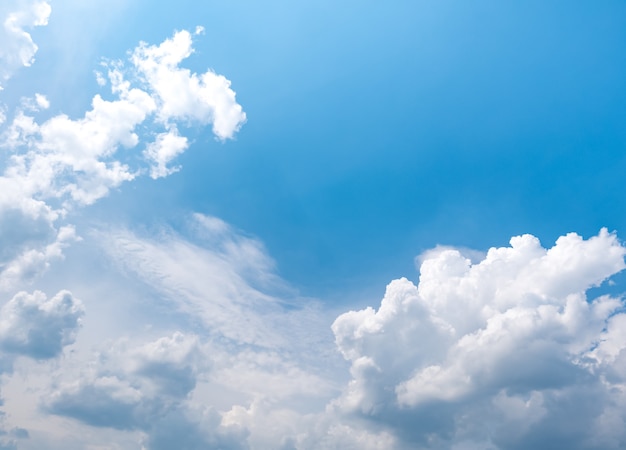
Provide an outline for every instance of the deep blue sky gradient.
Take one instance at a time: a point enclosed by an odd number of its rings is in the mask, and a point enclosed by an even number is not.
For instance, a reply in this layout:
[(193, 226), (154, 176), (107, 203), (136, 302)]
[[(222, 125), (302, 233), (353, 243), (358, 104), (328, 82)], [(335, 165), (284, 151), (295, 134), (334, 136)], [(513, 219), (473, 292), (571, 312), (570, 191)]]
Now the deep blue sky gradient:
[(146, 17), (138, 6), (118, 10), (119, 27), (102, 42), (94, 43), (94, 66), (98, 55), (122, 57), (130, 42), (159, 42), (175, 29), (205, 26), (205, 34), (196, 38), (196, 53), (184, 65), (195, 71), (204, 71), (208, 60), (215, 72), (227, 74), (249, 119), (234, 141), (219, 144), (208, 131), (196, 135), (193, 147), (180, 160), (185, 170), (162, 181), (141, 180), (86, 212), (126, 214), (132, 223), (162, 216), (163, 206), (171, 210), (171, 223), (190, 210), (215, 215), (262, 240), (278, 263), (279, 272), (305, 294), (339, 302), (347, 294), (378, 298), (386, 282), (403, 275), (416, 279), (413, 256), (439, 243), (482, 249), (506, 244), (512, 234), (533, 233), (549, 246), (559, 236), (572, 230), (589, 237), (604, 226), (626, 237), (626, 201), (623, 195), (626, 139), (626, 5), (622, 2), (532, 1), (523, 3), (427, 1), (363, 2), (351, 1), (281, 2), (206, 2), (178, 1)]

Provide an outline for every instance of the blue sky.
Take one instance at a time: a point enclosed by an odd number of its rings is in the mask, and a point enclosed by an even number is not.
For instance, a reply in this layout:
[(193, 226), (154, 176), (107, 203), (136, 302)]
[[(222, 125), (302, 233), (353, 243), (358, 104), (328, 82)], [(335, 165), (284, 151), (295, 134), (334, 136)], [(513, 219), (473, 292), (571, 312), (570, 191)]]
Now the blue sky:
[(619, 2), (527, 2), (517, 5), (485, 0), (466, 5), (451, 1), (341, 2), (176, 2), (156, 5), (146, 1), (10, 0), (0, 8), (0, 136), (0, 302), (0, 394), (4, 398), (1, 448), (129, 448), (458, 448), (622, 448), (626, 441), (623, 288), (625, 214), (622, 190), (626, 136), (626, 6)]
[[(623, 18), (616, 3), (599, 6), (532, 3), (511, 8), (489, 1), (466, 7), (448, 2), (401, 2), (391, 5), (265, 3), (254, 7), (235, 3), (187, 7), (204, 20), (205, 31), (188, 66), (200, 69), (207, 63), (219, 73), (228, 74), (250, 119), (233, 142), (216, 146), (209, 135), (197, 134), (196, 151), (184, 155), (185, 172), (163, 184), (163, 191), (175, 190), (173, 204), (214, 214), (263, 239), (284, 275), (309, 293), (331, 295), (352, 279), (352, 289), (374, 276), (379, 287), (390, 277), (413, 274), (412, 256), (439, 243), (485, 248), (506, 243), (511, 235), (530, 232), (551, 244), (563, 232), (576, 231), (588, 236), (604, 226), (617, 230), (623, 227), (617, 182), (622, 164), (624, 100)], [(154, 10), (146, 18), (131, 7), (117, 18), (133, 35), (123, 43), (167, 35), (169, 28), (194, 28), (195, 22), (187, 14)], [(133, 18), (151, 23), (151, 27), (132, 26)], [(148, 185), (147, 190), (161, 196), (161, 186)], [(105, 44), (94, 55), (108, 54)]]

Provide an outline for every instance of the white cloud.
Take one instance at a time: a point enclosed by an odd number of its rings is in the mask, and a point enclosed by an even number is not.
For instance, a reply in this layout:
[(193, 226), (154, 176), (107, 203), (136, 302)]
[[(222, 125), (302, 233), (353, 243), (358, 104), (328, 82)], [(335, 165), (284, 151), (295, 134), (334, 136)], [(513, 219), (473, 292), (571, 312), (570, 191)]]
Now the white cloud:
[(32, 118), (19, 114), (10, 129), (10, 134), (17, 137), (12, 143), (12, 148), (25, 149), (25, 153), (14, 156), (10, 167), (4, 175), (7, 179), (20, 186), (23, 196), (53, 199), (66, 196), (78, 204), (89, 204), (106, 195), (110, 188), (119, 186), (124, 181), (132, 180), (135, 175), (127, 166), (112, 157), (120, 147), (135, 147), (140, 140), (134, 130), (155, 107), (149, 95), (139, 89), (130, 89), (121, 93), (119, 100), (105, 101), (97, 94), (93, 99), (92, 109), (80, 119), (74, 120), (65, 115), (54, 116), (40, 125), (35, 123)]
[[(143, 433), (143, 445), (150, 449), (169, 448), (174, 439), (187, 439), (189, 448), (250, 448), (276, 448), (294, 441), (301, 448), (316, 448), (315, 443), (332, 427), (333, 435), (343, 442), (376, 441), (376, 433), (361, 432), (351, 426), (339, 427), (323, 415), (324, 404), (339, 392), (337, 380), (325, 374), (341, 361), (334, 352), (329, 325), (331, 318), (288, 297), (293, 294), (272, 272), (274, 266), (258, 241), (241, 235), (218, 218), (196, 215), (190, 219), (188, 236), (163, 229), (153, 237), (141, 237), (127, 231), (107, 231), (85, 238), (95, 240), (121, 264), (119, 271), (145, 283), (150, 287), (141, 294), (152, 302), (144, 307), (163, 309), (170, 321), (162, 325), (194, 330), (194, 334), (176, 332), (164, 335), (154, 328), (133, 331), (129, 338), (103, 344), (89, 363), (77, 354), (60, 367), (50, 391), (43, 395), (47, 412), (116, 433), (134, 431)], [(269, 417), (283, 418), (287, 421), (268, 429)], [(143, 341), (146, 334), (156, 337), (148, 342)]]
[[(164, 177), (177, 171), (180, 167), (169, 167), (171, 162), (189, 147), (188, 139), (179, 133), (178, 121), (193, 122), (200, 125), (213, 124), (214, 131), (219, 139), (232, 138), (246, 118), (227, 79), (210, 71), (198, 76), (177, 65), (193, 51), (190, 32), (180, 31), (157, 47), (142, 43), (132, 54), (133, 70), (126, 70), (121, 61), (106, 63), (113, 99), (108, 100), (99, 95), (93, 96), (91, 108), (77, 119), (64, 114), (53, 115), (40, 123), (32, 113), (51, 107), (46, 95), (38, 93), (22, 102), (22, 108), (16, 111), (2, 134), (2, 146), (8, 150), (3, 172), (0, 176), (0, 217), (21, 216), (23, 239), (12, 239), (5, 244), (14, 250), (11, 261), (5, 248), (0, 256), (0, 284), (7, 285), (1, 277), (19, 281), (19, 273), (30, 274), (36, 266), (44, 270), (50, 258), (45, 256), (50, 249), (57, 249), (70, 242), (66, 238), (62, 246), (54, 236), (62, 233), (64, 220), (73, 209), (94, 203), (114, 189), (146, 172), (146, 167), (138, 164), (132, 153), (119, 151), (140, 148), (135, 154), (143, 154), (149, 165), (149, 173), (152, 178)], [(28, 17), (43, 25), (47, 2), (22, 4), (32, 15), (9, 15), (13, 23), (23, 23)], [(175, 95), (165, 88), (174, 82), (173, 88), (182, 90)], [(40, 240), (33, 238), (38, 232)]]
[[(144, 154), (154, 178), (166, 176), (178, 169), (167, 166), (188, 147), (187, 139), (178, 133), (177, 121), (195, 118), (198, 125), (214, 124), (219, 139), (233, 136), (242, 124), (235, 124), (227, 131), (224, 124), (228, 108), (242, 112), (226, 79), (211, 72), (203, 75), (203, 80), (217, 79), (222, 87), (200, 82), (202, 101), (187, 107), (183, 116), (170, 117), (161, 110), (169, 108), (154, 89), (136, 77), (124, 78), (122, 62), (108, 64), (112, 100), (95, 94), (90, 109), (77, 118), (62, 114), (43, 116), (38, 113), (51, 107), (48, 98), (40, 92), (21, 100), (21, 107), (10, 115), (7, 124), (4, 107), (1, 114), (3, 159), (0, 177), (0, 291), (9, 292), (27, 285), (48, 268), (51, 262), (64, 258), (64, 248), (79, 239), (70, 220), (74, 209), (94, 203), (122, 184), (146, 172), (145, 164), (136, 164), (140, 159), (120, 149), (133, 150), (136, 156)], [(64, 346), (72, 342), (83, 312), (82, 307), (69, 293), (61, 293), (49, 300), (38, 290), (31, 296), (22, 292), (4, 305), (0, 319), (0, 349), (6, 354), (0, 360), (3, 370), (11, 370), (16, 355), (25, 355), (40, 360), (56, 357)], [(125, 384), (127, 379), (102, 374), (88, 383), (74, 386), (78, 396), (67, 396), (69, 402), (84, 393), (95, 401), (107, 401), (121, 413), (140, 414), (132, 408), (163, 408), (163, 397), (181, 390), (186, 393), (195, 386), (195, 372), (187, 366), (151, 357), (144, 348), (143, 359), (136, 356), (137, 372), (160, 372), (142, 387), (159, 393), (151, 396), (143, 392), (138, 404), (130, 402), (133, 386)], [(31, 65), (37, 47), (26, 30), (46, 23), (51, 9), (46, 1), (7, 1), (0, 6), (0, 88), (18, 67)], [(167, 71), (188, 75), (191, 85), (199, 77), (165, 62)], [(224, 94), (232, 100), (224, 110)], [(10, 447), (15, 443), (13, 439), (5, 441)]]
[[(340, 315), (332, 326), (338, 347), (351, 366), (352, 379), (341, 397), (334, 403), (338, 410), (388, 424), (406, 440), (429, 448), (474, 442), (479, 446), (495, 444), (499, 448), (530, 447), (534, 439), (554, 439), (570, 448), (584, 447), (599, 437), (592, 428), (563, 427), (568, 422), (605, 423), (604, 415), (611, 415), (611, 424), (617, 421), (610, 392), (621, 389), (626, 375), (615, 363), (624, 345), (615, 325), (624, 321), (622, 300), (605, 296), (587, 300), (585, 292), (623, 269), (626, 250), (613, 235), (602, 229), (599, 235), (586, 240), (572, 233), (558, 239), (554, 247), (545, 250), (536, 238), (528, 235), (511, 238), (511, 247), (491, 248), (483, 260), (473, 264), (456, 250), (445, 248), (428, 254), (421, 266), (420, 283), (416, 286), (405, 279), (392, 281), (378, 310), (369, 308)], [(407, 420), (418, 423), (411, 432), (400, 425)], [(614, 442), (624, 442), (623, 426)], [(550, 429), (546, 424), (560, 425)]]
[(98, 359), (90, 370), (78, 374), (78, 379), (62, 382), (46, 399), (45, 408), (54, 414), (71, 417), (91, 425), (123, 429), (149, 429), (154, 421), (177, 408), (179, 404), (195, 387), (198, 368), (202, 365), (201, 351), (196, 337), (177, 333), (134, 347), (122, 340), (101, 351)]
[(39, 274), (47, 270), (53, 260), (63, 259), (63, 249), (75, 241), (80, 239), (75, 234), (74, 226), (64, 226), (59, 229), (53, 241), (43, 246), (33, 248), (29, 248), (29, 242), (17, 241), (25, 248), (20, 252), (16, 254), (5, 264), (0, 267), (0, 289), (7, 291), (14, 287), (26, 282), (30, 282)]
[(135, 50), (131, 59), (135, 67), (146, 80), (150, 91), (154, 93), (159, 106), (157, 117), (165, 123), (175, 120), (197, 121), (202, 124), (212, 124), (215, 135), (221, 139), (232, 138), (246, 120), (246, 116), (241, 107), (236, 101), (235, 92), (230, 88), (231, 82), (223, 76), (216, 74), (211, 70), (199, 75), (179, 67), (180, 63), (193, 53), (191, 32), (184, 30), (175, 33), (173, 37), (156, 46), (152, 46), (142, 43)]
[(153, 342), (147, 344), (137, 349), (134, 355), (134, 364), (132, 368), (133, 372), (149, 379), (162, 394), (177, 397), (183, 397), (195, 388), (197, 372), (202, 359), (207, 358), (202, 356), (196, 336), (187, 336), (177, 331), (170, 337), (163, 337)]
[(38, 49), (28, 30), (34, 27), (47, 25), (51, 10), (50, 4), (44, 0), (4, 0), (0, 6), (0, 91), (4, 84), (18, 68), (30, 66), (33, 62), (35, 54)]
[(162, 230), (155, 238), (138, 236), (127, 230), (110, 231), (98, 238), (100, 242), (107, 242), (105, 250), (121, 265), (123, 271), (133, 274), (170, 301), (179, 311), (194, 317), (213, 333), (238, 344), (251, 345), (274, 349), (291, 347), (293, 335), (300, 337), (303, 348), (319, 337), (298, 329), (296, 321), (300, 319), (310, 320), (312, 326), (321, 327), (315, 303), (296, 305), (288, 313), (283, 307), (283, 299), (270, 293), (276, 291), (288, 296), (296, 295), (273, 273), (274, 265), (259, 241), (240, 234), (219, 219), (198, 214), (191, 217), (189, 222), (190, 234), (189, 238), (168, 230)]
[[(247, 448), (245, 442), (247, 434), (242, 428), (235, 425), (222, 425), (220, 413), (209, 407), (193, 408), (187, 400), (190, 394), (195, 388), (198, 376), (207, 370), (208, 355), (196, 336), (176, 332), (169, 336), (164, 336), (153, 341), (137, 345), (121, 340), (100, 351), (97, 360), (91, 365), (89, 370), (80, 372), (77, 379), (62, 381), (44, 398), (44, 409), (50, 413), (71, 418), (94, 427), (105, 427), (120, 430), (136, 430), (140, 432), (144, 446), (151, 450), (171, 448), (175, 441), (177, 448)], [(68, 378), (62, 372), (59, 377)]]
[(385, 450), (395, 448), (398, 442), (390, 432), (368, 429), (365, 423), (356, 423), (326, 411), (307, 414), (302, 414), (296, 410), (266, 401), (255, 401), (247, 408), (240, 406), (235, 406), (223, 415), (223, 423), (240, 426), (249, 432), (248, 442), (251, 449), (275, 448), (284, 450), (347, 449), (362, 450)]
[[(443, 448), (466, 449), (501, 449), (534, 448), (553, 441), (568, 448), (621, 448), (626, 440), (626, 396), (622, 394), (626, 375), (623, 301), (605, 295), (587, 299), (588, 289), (623, 269), (626, 249), (606, 230), (587, 240), (571, 233), (546, 250), (533, 237), (512, 238), (510, 247), (492, 249), (472, 264), (452, 247), (431, 251), (423, 261), (418, 285), (404, 279), (391, 282), (379, 308), (348, 312), (338, 317), (332, 326), (338, 348), (349, 365), (336, 364), (326, 330), (331, 321), (321, 310), (307, 309), (273, 272), (274, 266), (259, 241), (242, 235), (220, 219), (195, 214), (181, 233), (163, 228), (151, 236), (139, 236), (127, 230), (110, 230), (86, 237), (108, 250), (120, 273), (146, 285), (139, 299), (125, 298), (148, 310), (161, 309), (166, 321), (147, 328), (129, 330), (126, 338), (113, 334), (111, 340), (69, 355), (57, 364), (53, 383), (37, 397), (44, 399), (44, 411), (80, 430), (85, 424), (100, 430), (114, 443), (133, 437), (149, 450), (171, 447), (177, 437), (190, 448), (375, 449)], [(115, 320), (99, 314), (97, 320)], [(8, 422), (7, 427), (29, 423)]]
[(10, 355), (21, 355), (40, 360), (53, 358), (59, 355), (64, 347), (74, 342), (84, 310), (80, 301), (74, 298), (69, 291), (61, 291), (49, 300), (43, 292), (35, 291), (32, 295), (22, 291), (16, 295), (0, 309), (0, 350)]
[(50, 105), (49, 101), (45, 95), (37, 93), (36, 95), (35, 93), (35, 101), (37, 105), (40, 109), (47, 109), (51, 106)]
[(150, 176), (154, 179), (164, 177), (173, 173), (180, 169), (176, 167), (174, 168), (168, 167), (169, 162), (176, 158), (180, 154), (186, 150), (188, 146), (187, 138), (179, 135), (177, 129), (174, 127), (166, 132), (158, 134), (154, 142), (149, 144), (144, 152), (146, 159), (153, 162), (150, 173)]

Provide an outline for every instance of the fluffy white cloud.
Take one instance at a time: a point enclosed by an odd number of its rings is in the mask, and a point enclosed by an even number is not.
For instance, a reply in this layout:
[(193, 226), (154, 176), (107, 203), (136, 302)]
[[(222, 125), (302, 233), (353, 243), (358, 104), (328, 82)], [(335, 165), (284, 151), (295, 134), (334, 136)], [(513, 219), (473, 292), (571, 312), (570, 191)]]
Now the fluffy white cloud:
[[(510, 247), (490, 249), (483, 261), (473, 264), (456, 249), (444, 249), (429, 253), (421, 266), (418, 287), (405, 279), (393, 281), (389, 286), (378, 310), (369, 308), (340, 315), (333, 325), (337, 346), (351, 365), (352, 379), (341, 397), (334, 403), (338, 410), (379, 421), (395, 429), (407, 441), (430, 448), (493, 444), (498, 448), (528, 448), (532, 443), (559, 442), (569, 448), (592, 447), (602, 436), (590, 424), (606, 428), (608, 423), (621, 423), (611, 443), (624, 445), (624, 414), (615, 413), (622, 400), (612, 399), (612, 392), (621, 392), (625, 374), (617, 363), (624, 347), (617, 324), (624, 321), (623, 300), (606, 296), (588, 299), (585, 292), (623, 269), (626, 250), (613, 235), (602, 229), (599, 235), (586, 240), (573, 233), (559, 238), (553, 248), (544, 249), (536, 238), (526, 235), (512, 238)], [(406, 421), (416, 422), (412, 430), (405, 428)], [(571, 426), (586, 421), (586, 427)]]
[(32, 118), (19, 113), (9, 129), (11, 148), (23, 151), (11, 158), (11, 165), (5, 173), (6, 182), (19, 186), (22, 197), (50, 199), (67, 197), (78, 204), (89, 204), (107, 194), (110, 188), (119, 186), (123, 182), (133, 179), (135, 175), (128, 166), (113, 157), (119, 147), (135, 147), (140, 140), (134, 130), (154, 109), (154, 103), (148, 94), (138, 89), (126, 89), (120, 92), (120, 98), (113, 101), (103, 100), (98, 94), (93, 98), (92, 109), (79, 119), (73, 120), (63, 114), (52, 117), (40, 125)]
[(186, 150), (188, 146), (187, 138), (179, 135), (177, 130), (174, 126), (169, 131), (158, 134), (154, 142), (149, 144), (144, 152), (144, 156), (153, 163), (151, 167), (150, 176), (154, 179), (164, 177), (173, 173), (180, 169), (176, 167), (168, 167), (168, 164), (180, 154)]
[(157, 115), (160, 121), (167, 123), (173, 120), (193, 120), (203, 124), (212, 124), (215, 135), (221, 139), (232, 138), (246, 120), (246, 116), (241, 106), (236, 102), (235, 93), (230, 87), (231, 83), (228, 79), (209, 70), (201, 75), (193, 74), (187, 69), (180, 68), (179, 64), (193, 53), (191, 32), (184, 30), (174, 34), (173, 38), (167, 40), (158, 46), (152, 46), (142, 43), (135, 50), (131, 59), (135, 67), (146, 80), (150, 91), (154, 93), (159, 106)]
[[(72, 118), (64, 114), (54, 115), (40, 122), (33, 113), (51, 107), (46, 96), (38, 93), (31, 99), (25, 99), (3, 131), (1, 147), (8, 150), (3, 172), (0, 176), (0, 228), (17, 235), (0, 243), (0, 285), (7, 286), (3, 279), (20, 282), (19, 273), (30, 274), (38, 267), (44, 269), (51, 258), (47, 255), (71, 241), (60, 237), (68, 234), (62, 224), (74, 208), (94, 203), (114, 189), (148, 171), (130, 153), (119, 150), (138, 149), (148, 163), (150, 176), (154, 178), (164, 177), (179, 170), (168, 165), (189, 146), (187, 138), (179, 134), (178, 122), (187, 127), (193, 122), (199, 125), (212, 125), (216, 136), (221, 139), (231, 138), (246, 120), (227, 79), (210, 71), (198, 76), (177, 65), (193, 51), (190, 32), (180, 31), (156, 47), (143, 43), (132, 52), (132, 68), (127, 70), (121, 60), (106, 63), (113, 100), (106, 99), (98, 94), (93, 97), (91, 107), (82, 117)], [(43, 22), (49, 12), (47, 3), (39, 1), (20, 5), (33, 14), (9, 14), (8, 22), (21, 24), (29, 18)], [(170, 87), (177, 92), (168, 92)]]
[(5, 81), (18, 69), (25, 66), (29, 66), (33, 63), (35, 54), (38, 48), (27, 30), (34, 27), (47, 25), (51, 10), (50, 4), (44, 0), (4, 0), (0, 6), (0, 91)]

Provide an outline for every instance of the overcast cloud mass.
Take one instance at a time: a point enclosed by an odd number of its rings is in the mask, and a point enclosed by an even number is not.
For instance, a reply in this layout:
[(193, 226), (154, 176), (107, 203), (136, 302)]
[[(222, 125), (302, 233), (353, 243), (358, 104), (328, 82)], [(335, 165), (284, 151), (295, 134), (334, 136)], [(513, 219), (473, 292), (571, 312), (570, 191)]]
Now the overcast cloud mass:
[[(466, 11), (446, 2), (436, 6), (421, 2), (394, 6), (317, 4), (219, 5), (148, 5), (143, 2), (80, 3), (73, 0), (8, 0), (0, 10), (0, 449), (224, 449), (617, 449), (626, 447), (626, 309), (622, 271), (626, 268), (622, 192), (624, 86), (623, 7), (615, 2), (592, 14), (580, 7), (531, 5), (522, 10), (485, 1)], [(574, 52), (581, 65), (561, 77), (560, 67)], [(511, 25), (512, 17), (530, 25), (542, 38), (525, 39), (527, 30)], [(584, 49), (572, 29), (586, 35)]]

